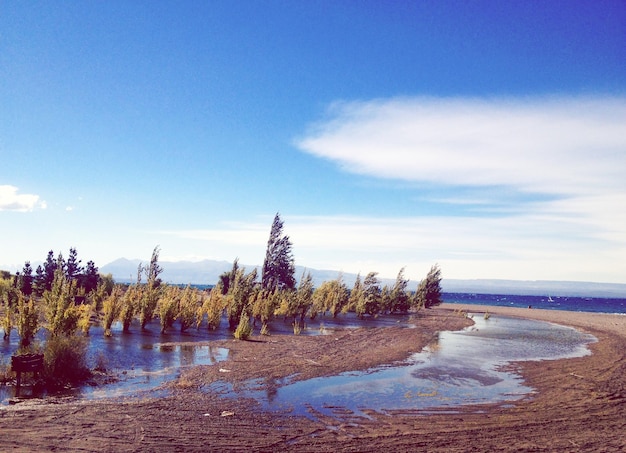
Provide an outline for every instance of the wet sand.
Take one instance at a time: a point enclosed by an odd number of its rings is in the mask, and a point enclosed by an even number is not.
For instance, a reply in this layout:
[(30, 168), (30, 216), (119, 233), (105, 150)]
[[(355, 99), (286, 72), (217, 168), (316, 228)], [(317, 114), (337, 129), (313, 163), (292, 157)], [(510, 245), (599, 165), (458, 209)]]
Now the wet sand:
[(236, 387), (251, 378), (258, 378), (268, 393), (283, 378), (297, 374), (297, 379), (331, 375), (406, 359), (426, 345), (442, 330), (457, 330), (471, 323), (453, 311), (462, 306), (455, 304), (421, 312), (417, 316), (415, 330), (395, 327), (338, 331), (331, 335), (313, 337), (287, 336), (254, 337), (252, 341), (225, 340), (211, 343), (231, 350), (229, 359), (216, 365), (195, 367), (183, 373), (180, 379), (171, 384), (171, 396), (92, 401), (74, 400), (49, 400), (22, 403), (0, 408), (1, 451), (313, 451), (317, 452), (360, 451), (625, 451), (626, 440), (626, 316), (493, 307), (465, 306), (468, 311), (517, 316), (571, 325), (597, 337), (599, 341), (590, 345), (592, 355), (571, 359), (511, 364), (537, 392), (513, 404), (464, 407), (453, 413), (424, 414), (419, 411), (397, 411), (384, 414), (368, 411), (369, 419), (337, 409), (334, 417), (320, 415), (316, 420), (260, 411), (256, 401), (226, 398), (217, 391), (207, 391), (213, 381), (227, 382)]

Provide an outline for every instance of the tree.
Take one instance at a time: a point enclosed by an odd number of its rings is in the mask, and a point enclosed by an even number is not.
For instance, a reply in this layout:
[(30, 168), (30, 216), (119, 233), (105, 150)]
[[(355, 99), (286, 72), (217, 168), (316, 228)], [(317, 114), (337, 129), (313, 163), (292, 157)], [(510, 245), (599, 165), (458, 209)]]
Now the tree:
[(32, 274), (33, 272), (30, 262), (26, 261), (20, 276), (19, 287), (20, 291), (26, 296), (32, 295), (34, 278)]
[(158, 276), (163, 272), (163, 268), (158, 264), (160, 249), (158, 245), (153, 249), (150, 264), (144, 268), (147, 280), (148, 287), (151, 289), (157, 288), (161, 284), (161, 280)]
[(171, 327), (179, 313), (179, 305), (181, 296), (181, 292), (177, 286), (165, 286), (164, 287), (158, 300), (157, 309), (161, 327), (161, 334), (165, 333), (167, 329)]
[[(296, 315), (299, 315), (299, 324), (300, 328), (304, 328), (304, 319), (307, 313), (310, 309), (312, 305), (312, 297), (314, 290), (313, 279), (309, 271), (305, 274), (303, 274), (295, 294), (296, 308)], [(296, 322), (295, 318), (293, 322)]]
[(262, 270), (261, 283), (264, 290), (272, 292), (276, 289), (284, 289), (291, 290), (295, 289), (296, 283), (294, 276), (295, 272), (295, 265), (291, 250), (292, 246), (289, 237), (283, 234), (283, 222), (280, 217), (279, 212), (275, 216), (271, 229), (267, 245), (266, 254)]
[(48, 330), (51, 336), (55, 336), (62, 335), (69, 336), (73, 335), (79, 326), (79, 320), (84, 313), (80, 307), (75, 305), (74, 300), (77, 290), (75, 281), (67, 280), (62, 268), (57, 268), (51, 290), (44, 292), (43, 297), (46, 310), (46, 317), (48, 324)]
[(198, 291), (192, 288), (189, 284), (182, 293), (179, 303), (178, 316), (180, 320), (180, 331), (184, 332), (192, 325), (196, 319), (196, 315), (198, 308)]
[(418, 308), (430, 308), (442, 303), (441, 292), (441, 271), (437, 263), (431, 267), (426, 278), (419, 283), (415, 296), (414, 303)]
[(39, 264), (36, 269), (32, 288), (34, 293), (38, 296), (41, 297), (46, 288), (45, 275), (43, 267)]
[(348, 300), (348, 304), (347, 309), (355, 311), (357, 310), (357, 306), (359, 302), (363, 295), (363, 285), (361, 279), (360, 273), (358, 273), (353, 288), (350, 292)]
[[(43, 280), (40, 285), (39, 285), (42, 289), (41, 293), (46, 290), (50, 291), (52, 289), (52, 285), (54, 281), (55, 276), (55, 272), (57, 268), (57, 261), (54, 257), (54, 253), (51, 249), (48, 253), (46, 260), (43, 265), (43, 272), (41, 276)], [(36, 275), (39, 277), (39, 274)]]
[[(153, 251), (149, 265), (143, 267), (147, 280), (146, 288), (142, 295), (143, 296), (140, 302), (139, 309), (140, 324), (142, 331), (146, 326), (152, 319), (157, 306), (160, 294), (160, 290), (161, 280), (158, 276), (163, 272), (163, 268), (158, 263), (160, 249), (157, 245)], [(138, 282), (141, 276), (139, 270), (142, 268), (141, 265), (138, 271)]]
[(78, 279), (83, 270), (81, 263), (82, 261), (77, 258), (77, 252), (75, 248), (70, 248), (68, 259), (65, 263), (65, 275), (68, 280), (74, 280)]
[(397, 312), (406, 313), (410, 307), (410, 299), (407, 290), (408, 280), (404, 278), (404, 268), (401, 268), (397, 276), (396, 281), (391, 291), (390, 297), (391, 299), (391, 303), (390, 312)]
[(257, 272), (255, 268), (249, 273), (245, 275), (245, 268), (239, 268), (236, 273), (235, 279), (231, 284), (226, 298), (227, 312), (230, 328), (235, 329), (238, 325), (242, 316), (247, 315), (247, 308), (250, 302), (250, 297), (253, 293), (256, 282)]
[(367, 275), (363, 283), (363, 289), (361, 297), (357, 302), (356, 311), (358, 316), (362, 318), (365, 314), (370, 315), (376, 315), (380, 312), (381, 304), (381, 296), (382, 292), (380, 286), (380, 281), (377, 276), (378, 272), (369, 272)]
[(231, 270), (223, 273), (219, 276), (218, 287), (221, 288), (221, 294), (224, 295), (228, 294), (232, 285), (234, 284), (237, 273), (239, 269), (238, 258), (235, 258)]
[(17, 328), (20, 339), (20, 344), (23, 346), (28, 346), (35, 335), (39, 328), (39, 314), (37, 308), (34, 303), (34, 300), (30, 297), (26, 301), (26, 297), (20, 293), (17, 310)]
[(98, 268), (96, 267), (94, 262), (90, 260), (85, 268), (83, 272), (79, 277), (80, 286), (84, 288), (86, 293), (89, 293), (96, 289), (98, 285), (100, 280), (100, 276), (98, 272)]

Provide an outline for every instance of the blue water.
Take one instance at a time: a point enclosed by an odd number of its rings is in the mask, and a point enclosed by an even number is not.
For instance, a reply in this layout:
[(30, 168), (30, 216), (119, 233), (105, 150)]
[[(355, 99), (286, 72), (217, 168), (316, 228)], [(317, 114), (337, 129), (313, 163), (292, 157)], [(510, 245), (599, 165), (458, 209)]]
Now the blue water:
[(436, 341), (423, 351), (412, 356), (408, 363), (387, 365), (366, 370), (349, 372), (334, 376), (316, 378), (292, 383), (286, 382), (272, 383), (262, 379), (248, 382), (241, 394), (225, 383), (214, 383), (206, 391), (219, 391), (231, 397), (244, 396), (256, 399), (265, 410), (286, 412), (315, 419), (317, 413), (328, 415), (345, 413), (365, 416), (364, 408), (385, 413), (391, 410), (407, 410), (425, 413), (433, 411), (448, 410), (471, 404), (508, 403), (522, 399), (535, 390), (524, 384), (522, 377), (514, 370), (505, 370), (504, 366), (514, 361), (550, 360), (588, 355), (590, 351), (586, 346), (596, 338), (571, 328), (539, 321), (493, 316), (488, 320), (476, 315), (475, 325), (458, 332), (441, 332)]
[(588, 312), (618, 314), (626, 314), (626, 298), (573, 297), (543, 296), (494, 294), (459, 293), (442, 293), (443, 302), (450, 303), (469, 304), (502, 306), (526, 308), (530, 307), (540, 309), (562, 310), (580, 312)]

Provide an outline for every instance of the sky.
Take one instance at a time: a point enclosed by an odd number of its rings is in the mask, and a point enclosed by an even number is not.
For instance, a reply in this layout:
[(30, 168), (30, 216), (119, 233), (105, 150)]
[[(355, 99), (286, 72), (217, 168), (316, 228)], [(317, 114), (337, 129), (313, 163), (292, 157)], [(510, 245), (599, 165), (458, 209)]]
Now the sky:
[(83, 261), (93, 260), (100, 267), (119, 258), (148, 260), (155, 246), (160, 246), (160, 261), (235, 260), (251, 265), (262, 264), (274, 214), (280, 213), (297, 265), (394, 278), (400, 269), (413, 281), (420, 281), (437, 262), (444, 278), (584, 281), (626, 283), (626, 4), (623, 0), (395, 1), (19, 1), (0, 0), (0, 269), (17, 270), (27, 261), (43, 261), (49, 250), (66, 255), (73, 246)]

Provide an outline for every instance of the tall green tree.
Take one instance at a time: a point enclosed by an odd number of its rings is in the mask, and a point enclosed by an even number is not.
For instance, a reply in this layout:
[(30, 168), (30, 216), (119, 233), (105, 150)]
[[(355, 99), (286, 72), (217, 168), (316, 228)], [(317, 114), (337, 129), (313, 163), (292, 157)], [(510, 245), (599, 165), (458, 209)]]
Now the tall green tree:
[(264, 290), (271, 292), (277, 289), (282, 290), (294, 290), (296, 285), (295, 275), (295, 266), (292, 251), (292, 244), (288, 236), (284, 235), (283, 230), (283, 223), (278, 212), (273, 221), (267, 245), (266, 254), (262, 270), (261, 283)]
[(442, 303), (441, 292), (441, 272), (439, 264), (433, 265), (428, 273), (426, 278), (419, 283), (415, 296), (414, 303), (418, 308), (430, 308)]

